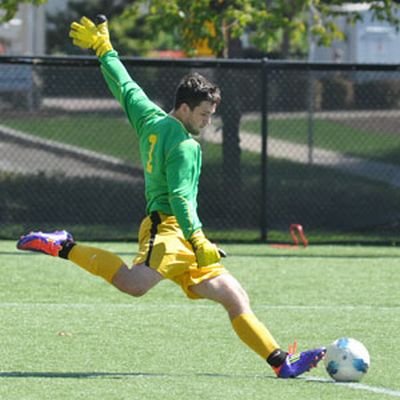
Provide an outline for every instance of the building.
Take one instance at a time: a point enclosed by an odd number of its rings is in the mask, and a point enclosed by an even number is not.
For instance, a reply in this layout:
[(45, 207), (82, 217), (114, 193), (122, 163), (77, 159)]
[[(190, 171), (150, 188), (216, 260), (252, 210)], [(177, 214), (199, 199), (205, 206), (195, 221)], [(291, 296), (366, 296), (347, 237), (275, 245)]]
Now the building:
[(309, 56), (309, 60), (315, 62), (357, 63), (385, 63), (396, 64), (400, 63), (400, 32), (397, 32), (395, 27), (384, 21), (380, 21), (373, 17), (373, 13), (370, 9), (370, 3), (359, 3), (355, 4), (348, 4), (340, 7), (340, 10), (348, 13), (355, 12), (359, 12), (362, 16), (362, 21), (358, 21), (353, 25), (347, 23), (345, 16), (339, 17), (335, 21), (348, 38), (344, 41), (336, 41), (332, 43), (331, 47), (326, 47), (318, 46), (315, 42), (311, 41)]
[(26, 56), (41, 55), (45, 54), (45, 8), (42, 6), (38, 7), (28, 4), (22, 4), (19, 9), (15, 17), (7, 23), (0, 24), (0, 54), (7, 55), (19, 55)]

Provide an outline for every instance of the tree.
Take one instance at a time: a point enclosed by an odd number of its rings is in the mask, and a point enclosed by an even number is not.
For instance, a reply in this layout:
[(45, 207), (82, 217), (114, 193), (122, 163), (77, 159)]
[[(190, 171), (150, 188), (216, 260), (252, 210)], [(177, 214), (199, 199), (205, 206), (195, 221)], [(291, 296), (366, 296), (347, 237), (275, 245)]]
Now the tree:
[(141, 56), (146, 55), (155, 50), (172, 50), (180, 45), (179, 41), (175, 39), (173, 34), (168, 30), (164, 31), (160, 30), (155, 30), (151, 24), (147, 23), (148, 14), (144, 5), (139, 1), (128, 1), (129, 5), (124, 8), (123, 12), (110, 18), (109, 25), (111, 34), (116, 47), (121, 54)]
[[(346, 37), (335, 22), (335, 17), (344, 15), (351, 24), (362, 18), (360, 12), (346, 13), (340, 6), (350, 3), (358, 4), (360, 1), (332, 0), (328, 1), (316, 0), (198, 0), (194, 1), (178, 0), (139, 0), (135, 3), (147, 4), (148, 11), (144, 22), (153, 27), (152, 32), (170, 32), (173, 26), (176, 39), (189, 56), (196, 56), (196, 41), (205, 39), (217, 57), (229, 57), (229, 45), (233, 39), (238, 38), (245, 32), (251, 32), (250, 37), (258, 48), (265, 51), (278, 49), (282, 59), (289, 57), (294, 47), (300, 43), (307, 43), (308, 35), (312, 35), (320, 44), (328, 46), (335, 40), (342, 40)], [(398, 27), (400, 23), (397, 11), (400, 6), (391, 0), (366, 0), (362, 3), (369, 4), (376, 19), (387, 21)], [(210, 21), (215, 29), (208, 29)]]
[(0, 23), (6, 22), (10, 20), (14, 17), (18, 10), (19, 5), (23, 3), (29, 3), (38, 6), (47, 2), (47, 0), (2, 0), (0, 4), (0, 10), (4, 10), (4, 15), (0, 15)]

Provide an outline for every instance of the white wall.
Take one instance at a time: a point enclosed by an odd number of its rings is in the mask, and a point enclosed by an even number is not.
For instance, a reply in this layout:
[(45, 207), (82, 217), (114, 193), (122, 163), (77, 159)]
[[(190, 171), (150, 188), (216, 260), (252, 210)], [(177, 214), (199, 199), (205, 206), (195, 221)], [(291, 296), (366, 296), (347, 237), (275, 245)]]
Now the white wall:
[(346, 23), (344, 17), (340, 17), (335, 21), (341, 28), (346, 33), (347, 41), (334, 41), (330, 48), (314, 45), (310, 48), (309, 61), (320, 62), (329, 62), (366, 63), (400, 63), (400, 32), (396, 32), (396, 29), (387, 22), (374, 19), (371, 11), (367, 9), (360, 10), (363, 16), (363, 21), (357, 22), (354, 26)]
[(36, 56), (45, 54), (45, 10), (43, 6), (37, 7), (27, 4), (22, 4), (19, 9), (15, 17), (7, 23), (0, 25), (0, 41), (3, 45), (4, 50), (3, 54), (8, 55)]

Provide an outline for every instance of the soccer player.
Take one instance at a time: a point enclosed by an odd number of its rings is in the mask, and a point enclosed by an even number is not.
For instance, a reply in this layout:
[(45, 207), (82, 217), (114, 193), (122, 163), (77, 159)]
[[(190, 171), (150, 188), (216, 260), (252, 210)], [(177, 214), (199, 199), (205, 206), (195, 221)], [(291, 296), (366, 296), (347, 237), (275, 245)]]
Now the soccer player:
[(271, 366), (279, 378), (296, 377), (316, 366), (326, 353), (323, 347), (294, 354), (295, 350), (283, 351), (268, 330), (258, 319), (252, 311), (247, 293), (240, 284), (221, 264), (221, 257), (225, 253), (205, 237), (197, 211), (197, 194), (201, 163), (201, 147), (194, 137), (209, 123), (221, 98), (219, 88), (197, 73), (185, 76), (177, 86), (174, 109), (168, 114), (151, 101), (140, 87), (130, 76), (120, 60), (110, 41), (106, 17), (96, 24), (86, 17), (71, 24), (70, 36), (76, 46), (94, 50), (99, 59), (104, 78), (111, 92), (120, 103), (139, 138), (141, 160), (144, 170), (147, 207), (147, 215), (142, 222), (139, 231), (139, 251), (130, 268), (117, 254), (75, 242), (71, 234), (65, 231), (58, 231), (50, 233), (33, 232), (21, 237), (17, 244), (18, 249), (36, 251), (67, 259), (93, 274), (101, 277), (120, 290), (133, 296), (142, 296), (164, 279), (170, 279), (182, 288), (189, 299), (205, 298), (221, 304), (227, 312), (234, 330), (240, 339)]

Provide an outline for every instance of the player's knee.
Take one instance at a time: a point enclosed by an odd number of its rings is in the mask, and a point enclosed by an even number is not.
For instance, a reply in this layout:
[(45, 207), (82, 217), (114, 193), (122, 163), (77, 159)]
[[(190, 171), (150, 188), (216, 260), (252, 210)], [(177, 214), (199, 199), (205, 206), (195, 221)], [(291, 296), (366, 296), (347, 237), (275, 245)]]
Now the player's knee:
[(239, 315), (244, 314), (252, 312), (248, 303), (240, 302), (230, 302), (232, 303), (228, 303), (224, 304), (224, 307), (228, 314), (230, 319), (232, 320)]
[(250, 311), (250, 303), (249, 298), (246, 291), (239, 285), (229, 286), (229, 287), (225, 288), (225, 294), (222, 304), (228, 313), (231, 318), (241, 314), (246, 313)]
[(140, 288), (131, 288), (129, 292), (128, 292), (131, 296), (136, 297), (140, 297), (144, 295), (148, 292), (148, 289)]
[(118, 286), (118, 289), (125, 293), (126, 293), (134, 297), (140, 297), (144, 295), (148, 292), (148, 288), (147, 288), (140, 286), (128, 284), (123, 284)]
[(135, 297), (140, 297), (147, 293), (147, 291), (150, 289), (140, 282), (140, 281), (133, 279), (131, 274), (129, 274), (129, 271), (126, 267), (126, 271), (122, 271), (114, 276), (112, 284), (118, 289), (123, 292)]
[(236, 279), (232, 279), (232, 280), (227, 282), (226, 289), (225, 287), (226, 292), (230, 294), (229, 298), (230, 298), (233, 303), (240, 304), (244, 306), (248, 306), (250, 301), (247, 293)]

